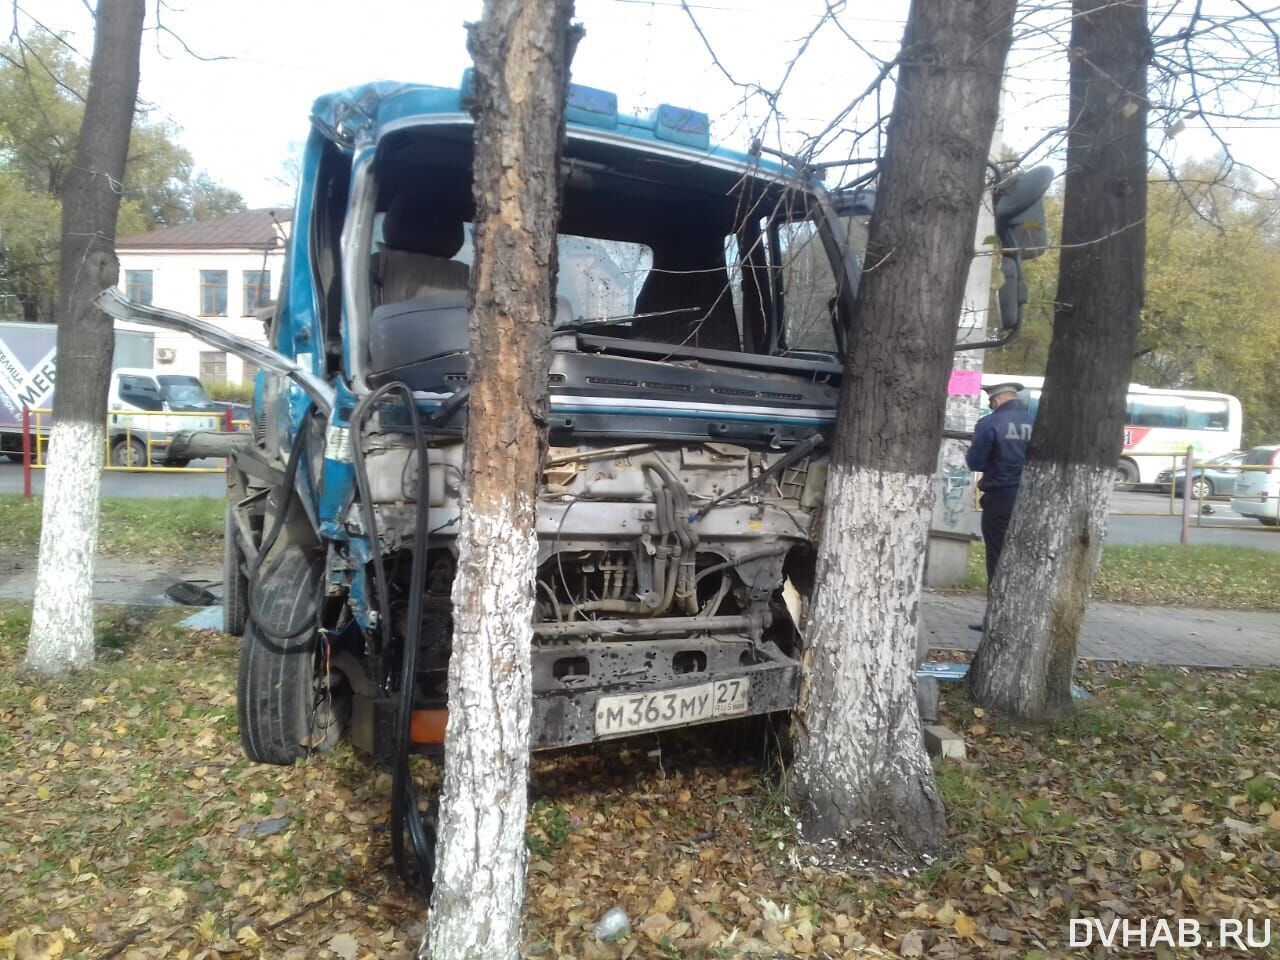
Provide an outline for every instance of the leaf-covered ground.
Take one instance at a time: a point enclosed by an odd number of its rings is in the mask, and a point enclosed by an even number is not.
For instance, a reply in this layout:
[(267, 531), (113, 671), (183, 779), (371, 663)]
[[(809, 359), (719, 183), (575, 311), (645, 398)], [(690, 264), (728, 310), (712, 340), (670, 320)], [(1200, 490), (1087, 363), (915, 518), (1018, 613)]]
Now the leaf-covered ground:
[[(980, 715), (950, 690), (943, 720), (967, 735), (969, 759), (939, 767), (950, 823), (949, 847), (940, 861), (912, 876), (868, 876), (794, 843), (775, 777), (725, 759), (724, 746), (673, 735), (537, 757), (533, 787), (526, 953), (527, 957), (824, 957), (895, 956), (1026, 958), (1083, 955), (1065, 948), (1070, 917), (1269, 918), (1280, 947), (1280, 759), (1280, 675), (1156, 670), (1084, 667), (1079, 680), (1097, 694), (1067, 726), (1025, 731)], [(102, 623), (109, 654), (94, 670), (44, 686), (16, 674), (27, 632), (24, 606), (0, 607), (0, 958), (410, 957), (424, 926), (426, 906), (405, 893), (391, 874), (385, 827), (390, 783), (346, 748), (290, 769), (249, 765), (239, 754), (234, 711), (235, 641), (212, 632), (179, 633), (161, 619), (118, 610)], [(615, 904), (628, 911), (633, 932), (619, 943), (596, 942), (592, 925)]]

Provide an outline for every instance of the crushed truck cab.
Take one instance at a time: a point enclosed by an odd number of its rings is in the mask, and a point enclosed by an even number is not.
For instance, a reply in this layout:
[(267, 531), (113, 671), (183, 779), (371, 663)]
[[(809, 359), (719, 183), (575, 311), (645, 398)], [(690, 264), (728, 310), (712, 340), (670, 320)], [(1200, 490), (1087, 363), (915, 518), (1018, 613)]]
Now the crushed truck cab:
[[(815, 576), (814, 538), (821, 510), (847, 330), (872, 194), (833, 196), (803, 167), (712, 146), (705, 114), (663, 105), (648, 119), (620, 116), (609, 92), (570, 86), (547, 407), (549, 446), (537, 498), (538, 555), (532, 630), (533, 750), (791, 709), (799, 689), (800, 617)], [(445, 726), (469, 375), (473, 130), (466, 76), (458, 89), (378, 83), (325, 96), (315, 102), (281, 292), (270, 319), (268, 350), (192, 318), (130, 303), (108, 290), (98, 301), (115, 317), (187, 331), (261, 367), (251, 441), (232, 452), (224, 571), (226, 629), (243, 635), (237, 713), (244, 750), (254, 760), (285, 764), (348, 735), (361, 749), (403, 767), (405, 750), (439, 747)]]
[[(797, 168), (710, 145), (706, 115), (663, 105), (647, 120), (619, 116), (611, 93), (573, 86), (568, 99), (548, 415), (550, 445), (536, 504), (539, 550), (533, 635), (534, 750), (790, 709), (798, 691), (799, 616), (814, 575), (813, 535), (825, 487), (826, 451), (839, 391), (839, 342), (852, 302), (861, 218), (839, 216), (819, 183)], [(387, 757), (401, 710), (413, 709), (415, 741), (438, 740), (445, 712), (469, 371), (468, 330), (472, 260), (472, 126), (465, 80), (458, 89), (379, 83), (322, 97), (314, 105), (284, 283), (270, 322), (270, 350), (244, 343), (199, 321), (103, 295), (104, 308), (127, 319), (183, 329), (253, 359), (264, 371), (255, 400), (253, 441), (233, 451), (227, 530), (226, 627), (244, 634), (238, 712), (245, 749), (254, 760), (286, 763), (347, 733), (366, 751)], [(411, 690), (396, 678), (408, 642), (417, 654)], [(413, 583), (411, 560), (423, 550), (424, 582)], [(415, 592), (422, 615), (408, 622)]]

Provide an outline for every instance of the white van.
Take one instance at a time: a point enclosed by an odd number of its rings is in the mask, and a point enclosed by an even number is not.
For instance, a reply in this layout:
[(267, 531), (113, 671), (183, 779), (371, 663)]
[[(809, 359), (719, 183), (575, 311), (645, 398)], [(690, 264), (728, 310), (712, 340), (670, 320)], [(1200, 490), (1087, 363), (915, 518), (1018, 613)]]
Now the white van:
[(1280, 443), (1251, 448), (1241, 465), (1246, 468), (1239, 475), (1231, 502), (1232, 509), (1243, 516), (1254, 517), (1267, 526), (1280, 526)]
[(168, 449), (173, 433), (186, 430), (219, 430), (222, 425), (221, 407), (211, 399), (198, 379), (190, 375), (167, 374), (144, 368), (120, 368), (113, 371), (108, 399), (109, 464), (118, 467), (144, 467), (150, 462), (186, 466), (186, 459), (169, 460)]

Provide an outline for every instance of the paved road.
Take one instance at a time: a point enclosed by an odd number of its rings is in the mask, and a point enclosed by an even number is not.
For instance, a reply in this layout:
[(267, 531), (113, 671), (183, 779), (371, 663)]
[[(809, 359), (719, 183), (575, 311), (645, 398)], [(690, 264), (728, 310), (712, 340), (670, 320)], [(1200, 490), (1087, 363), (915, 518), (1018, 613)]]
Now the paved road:
[[(1179, 544), (1182, 529), (1181, 500), (1171, 502), (1167, 494), (1118, 491), (1112, 497), (1112, 511), (1108, 521), (1108, 544), (1126, 546), (1156, 544)], [(1265, 527), (1257, 521), (1233, 513), (1227, 500), (1209, 501), (1212, 514), (1193, 518), (1189, 536), (1189, 543), (1250, 547), (1280, 552), (1280, 528)], [(970, 514), (970, 530), (976, 534), (980, 531), (980, 514), (975, 511)]]
[[(225, 473), (199, 473), (184, 469), (168, 473), (147, 474), (107, 471), (103, 473), (102, 495), (107, 497), (138, 498), (214, 497), (220, 499), (226, 496)], [(23, 469), (21, 465), (0, 456), (0, 493), (21, 493), (23, 489)], [(32, 474), (33, 493), (38, 494), (43, 492), (44, 470), (35, 470)], [(215, 460), (200, 460), (191, 462), (196, 467), (220, 467), (222, 462)]]
[[(1108, 543), (1122, 545), (1179, 543), (1182, 524), (1182, 500), (1171, 501), (1167, 494), (1119, 492), (1113, 495), (1112, 512), (1108, 525)], [(1265, 527), (1255, 519), (1241, 516), (1232, 511), (1228, 500), (1207, 501), (1212, 514), (1193, 517), (1189, 537), (1190, 542), (1253, 547), (1280, 552), (1280, 528)], [(1157, 513), (1161, 516), (1136, 516), (1140, 513)]]

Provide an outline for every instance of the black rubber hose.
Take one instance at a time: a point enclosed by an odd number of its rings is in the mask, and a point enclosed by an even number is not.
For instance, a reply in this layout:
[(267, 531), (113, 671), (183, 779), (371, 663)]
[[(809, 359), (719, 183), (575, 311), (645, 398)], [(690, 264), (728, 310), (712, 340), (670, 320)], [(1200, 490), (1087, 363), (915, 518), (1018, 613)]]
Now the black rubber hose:
[[(379, 543), (376, 520), (362, 447), (362, 432), (365, 419), (378, 401), (389, 393), (394, 384), (388, 384), (365, 396), (353, 410), (350, 422), (353, 468), (365, 531), (369, 541), (376, 587), (380, 604), (390, 605), (389, 588)], [(390, 616), (379, 617), (379, 640), (377, 652), (385, 655), (390, 648), (392, 638)], [(382, 679), (384, 688), (388, 685), (389, 676)]]
[(428, 535), (429, 467), (426, 439), (412, 391), (405, 383), (397, 381), (383, 386), (365, 398), (352, 415), (353, 461), (380, 592), (380, 603), (388, 608), (380, 611), (384, 652), (389, 652), (391, 640), (389, 598), (361, 441), (361, 433), (368, 413), (381, 398), (395, 392), (401, 395), (408, 408), (418, 460), (416, 499), (407, 632), (401, 652), (400, 686), (393, 747), (390, 828), (393, 861), (398, 874), (406, 885), (413, 886), (416, 881), (403, 845), (406, 832), (413, 855), (417, 886), (425, 892), (431, 890), (434, 867), (434, 838), (430, 836), (421, 816), (409, 766), (410, 733), (416, 675), (416, 663), (420, 637)]
[[(418, 872), (419, 886), (427, 892), (432, 888), (434, 865), (434, 838), (428, 837), (417, 803), (417, 798), (409, 768), (410, 735), (418, 649), (420, 640), (423, 598), (426, 569), (429, 510), (429, 456), (420, 418), (411, 389), (400, 383), (410, 413), (419, 465), (417, 480), (413, 549), (410, 577), (411, 587), (408, 614), (409, 621), (402, 658), (400, 710), (397, 717), (395, 766), (393, 770), (393, 796), (392, 825), (400, 861), (396, 865), (402, 879), (406, 879), (407, 867), (401, 842), (402, 830), (407, 826)], [(400, 798), (401, 809), (397, 818), (394, 799)], [(402, 781), (401, 790), (394, 789), (397, 775)]]

